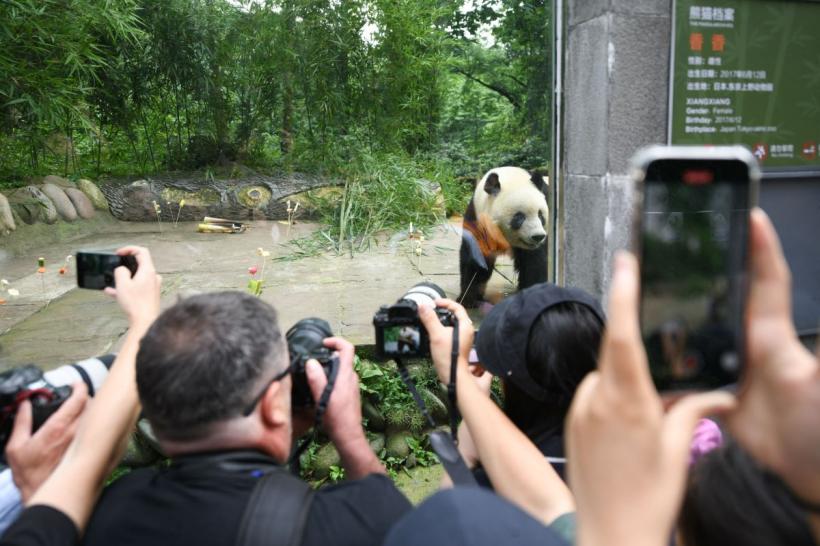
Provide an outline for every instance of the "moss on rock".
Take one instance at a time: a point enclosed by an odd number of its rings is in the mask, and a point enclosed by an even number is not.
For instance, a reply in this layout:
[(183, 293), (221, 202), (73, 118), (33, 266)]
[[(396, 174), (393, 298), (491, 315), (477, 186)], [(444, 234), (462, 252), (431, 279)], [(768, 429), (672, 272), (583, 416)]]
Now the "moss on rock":
[(257, 185), (243, 187), (237, 192), (236, 196), (239, 203), (249, 208), (263, 208), (267, 206), (271, 199), (272, 195), (271, 191), (267, 187)]
[(103, 193), (95, 183), (87, 179), (81, 179), (77, 181), (77, 186), (91, 201), (95, 209), (104, 211), (108, 211), (108, 202)]

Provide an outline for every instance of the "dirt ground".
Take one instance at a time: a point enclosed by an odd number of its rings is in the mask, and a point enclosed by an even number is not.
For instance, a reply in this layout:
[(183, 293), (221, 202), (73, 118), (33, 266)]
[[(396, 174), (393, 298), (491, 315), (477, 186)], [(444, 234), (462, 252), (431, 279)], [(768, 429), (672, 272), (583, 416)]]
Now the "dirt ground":
[[(261, 298), (275, 306), (285, 329), (303, 317), (316, 316), (328, 320), (335, 333), (359, 345), (373, 344), (372, 316), (380, 305), (393, 302), (418, 281), (436, 282), (451, 298), (458, 295), (458, 250), (460, 242), (460, 223), (455, 221), (430, 229), (419, 260), (405, 233), (385, 237), (365, 252), (341, 255), (329, 253), (294, 260), (294, 248), (286, 244), (289, 240), (306, 237), (319, 228), (315, 224), (296, 224), (288, 233), (288, 226), (279, 222), (254, 222), (246, 233), (233, 235), (196, 233), (196, 223), (180, 223), (176, 228), (164, 224), (161, 233), (156, 224), (120, 222), (104, 216), (83, 226), (65, 224), (61, 233), (25, 226), (12, 236), (0, 240), (0, 275), (21, 293), (0, 306), (0, 369), (31, 362), (47, 368), (116, 350), (127, 325), (115, 302), (100, 292), (77, 289), (73, 263), (65, 277), (57, 274), (66, 257), (78, 250), (111, 250), (128, 243), (150, 247), (159, 272), (163, 275), (163, 305), (170, 305), (181, 296), (220, 290), (244, 290), (250, 278), (248, 267), (259, 266), (258, 279), (262, 272), (262, 258), (257, 257), (257, 247), (271, 252), (264, 269), (265, 290)], [(501, 292), (511, 290), (508, 280), (495, 273), (490, 288)], [(512, 279), (511, 262), (499, 261), (500, 272)], [(46, 273), (37, 273), (37, 257), (46, 258)]]

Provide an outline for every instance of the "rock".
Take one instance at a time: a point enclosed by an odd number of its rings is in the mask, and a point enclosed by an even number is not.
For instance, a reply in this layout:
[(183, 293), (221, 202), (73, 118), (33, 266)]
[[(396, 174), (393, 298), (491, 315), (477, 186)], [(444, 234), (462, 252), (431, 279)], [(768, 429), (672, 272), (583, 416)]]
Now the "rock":
[(137, 422), (137, 428), (136, 432), (144, 443), (158, 453), (162, 455), (162, 450), (150, 423), (147, 419), (143, 418)]
[(53, 184), (43, 184), (40, 188), (45, 195), (52, 201), (58, 213), (63, 220), (71, 222), (77, 219), (77, 211), (69, 198), (61, 188)]
[(318, 480), (326, 477), (329, 475), (330, 467), (336, 465), (337, 467), (340, 463), (340, 456), (334, 445), (332, 443), (328, 443), (317, 449), (313, 467), (314, 475)]
[(108, 202), (102, 192), (96, 184), (89, 180), (85, 179), (80, 179), (77, 183), (78, 188), (90, 199), (96, 209), (106, 211), (108, 210)]
[(64, 188), (64, 192), (71, 202), (79, 216), (84, 219), (88, 219), (93, 218), (95, 213), (94, 206), (90, 199), (81, 190), (74, 188)]
[(436, 396), (433, 392), (426, 388), (421, 388), (419, 392), (435, 422), (438, 424), (447, 423), (449, 419), (448, 409), (445, 403)]
[(384, 434), (375, 433), (377, 434), (368, 434), (369, 444), (374, 453), (378, 455), (384, 448), (385, 450), (386, 438)]
[(385, 418), (375, 405), (368, 400), (365, 400), (362, 404), (362, 416), (367, 419), (368, 425), (368, 429), (375, 431), (383, 432), (385, 430), (386, 424)]
[(238, 191), (236, 195), (239, 202), (243, 205), (249, 208), (262, 208), (266, 207), (270, 201), (272, 194), (270, 190), (263, 186), (255, 185), (253, 186), (247, 186)]
[(13, 209), (25, 223), (30, 224), (41, 221), (48, 224), (53, 224), (60, 218), (53, 203), (41, 190), (34, 186), (27, 186), (14, 191), (8, 195), (8, 199)]
[(409, 455), (410, 451), (406, 438), (411, 437), (410, 433), (406, 431), (400, 431), (388, 436), (386, 443), (386, 451), (387, 455), (400, 459), (404, 459)]
[(10, 204), (7, 198), (2, 194), (0, 194), (0, 233), (5, 233), (15, 231), (16, 225)]
[(131, 436), (121, 463), (122, 465), (134, 468), (149, 466), (159, 461), (162, 456), (144, 441), (139, 434), (135, 433)]
[(407, 457), (405, 461), (405, 467), (409, 469), (415, 467), (417, 464), (417, 459), (414, 453), (410, 453)]
[(419, 183), (427, 197), (431, 199), (433, 203), (432, 211), (435, 213), (442, 215), (442, 216), (446, 214), (446, 204), (445, 199), (441, 185), (439, 183), (421, 179)]
[(52, 184), (58, 186), (62, 188), (75, 188), (76, 186), (71, 181), (66, 178), (54, 175), (47, 175), (43, 180), (43, 184)]

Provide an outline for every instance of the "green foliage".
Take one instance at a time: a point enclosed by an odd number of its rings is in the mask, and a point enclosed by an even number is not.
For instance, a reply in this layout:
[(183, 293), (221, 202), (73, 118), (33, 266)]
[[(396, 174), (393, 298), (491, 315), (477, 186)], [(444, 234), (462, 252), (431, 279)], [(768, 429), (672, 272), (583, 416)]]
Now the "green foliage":
[(529, 168), (547, 166), (550, 82), (549, 7), (545, 0), (480, 0), (467, 4), (445, 0), (109, 0), (16, 0), (0, 3), (0, 186), (9, 187), (26, 183), (26, 177), (56, 173), (68, 176), (143, 175), (168, 170), (225, 167), (238, 161), (260, 170), (295, 171), (340, 176), (347, 182), (340, 200), (317, 198), (316, 206), (327, 228), (317, 240), (299, 242), (301, 254), (367, 248), (377, 231), (429, 226), (443, 217), (425, 181), (441, 185), (447, 212), (462, 212), (471, 191), (470, 183), (492, 166), (512, 164)]
[[(395, 364), (381, 365), (367, 360), (356, 358), (355, 369), (360, 379), (360, 389), (364, 396), (369, 396), (385, 417), (387, 422), (398, 427), (404, 427), (419, 433), (427, 424), (406, 386), (401, 379)], [(427, 362), (422, 364), (411, 366), (410, 375), (419, 391), (425, 388), (432, 390), (438, 389), (438, 381), (431, 363)]]
[(328, 477), (332, 483), (338, 482), (344, 480), (345, 476), (345, 472), (344, 468), (337, 465), (331, 465), (329, 471)]

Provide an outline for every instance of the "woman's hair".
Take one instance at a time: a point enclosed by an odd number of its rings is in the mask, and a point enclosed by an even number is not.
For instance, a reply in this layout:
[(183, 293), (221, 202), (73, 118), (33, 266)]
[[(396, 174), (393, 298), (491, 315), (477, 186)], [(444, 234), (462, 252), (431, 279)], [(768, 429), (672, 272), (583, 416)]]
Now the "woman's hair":
[(678, 526), (679, 532), (684, 546), (721, 546), (733, 544), (748, 546), (810, 546), (815, 545), (805, 513), (798, 506), (783, 482), (776, 476), (766, 471), (736, 443), (730, 442), (702, 457), (691, 469)]
[(534, 322), (530, 332), (526, 355), (527, 368), (530, 376), (550, 394), (545, 401), (535, 400), (510, 381), (504, 381), (504, 410), (510, 419), (531, 438), (543, 431), (561, 428), (576, 389), (585, 376), (597, 367), (597, 361), (604, 325), (590, 308), (580, 303), (564, 302), (548, 308)]

